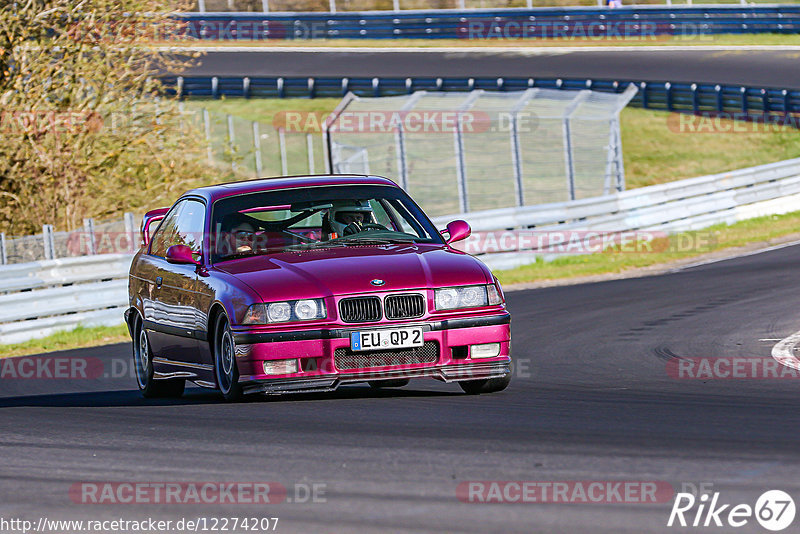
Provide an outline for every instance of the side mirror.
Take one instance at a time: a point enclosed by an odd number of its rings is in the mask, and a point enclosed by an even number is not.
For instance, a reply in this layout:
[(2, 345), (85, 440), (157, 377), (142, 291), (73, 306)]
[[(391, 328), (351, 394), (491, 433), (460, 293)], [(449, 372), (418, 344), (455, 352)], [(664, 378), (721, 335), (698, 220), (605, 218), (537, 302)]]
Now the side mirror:
[(446, 228), (448, 235), (446, 242), (448, 244), (463, 240), (471, 235), (471, 229), (468, 223), (462, 220), (456, 220), (449, 223)]
[(186, 245), (173, 245), (168, 248), (166, 254), (166, 261), (172, 264), (189, 264), (198, 265), (201, 263), (194, 259), (191, 248)]

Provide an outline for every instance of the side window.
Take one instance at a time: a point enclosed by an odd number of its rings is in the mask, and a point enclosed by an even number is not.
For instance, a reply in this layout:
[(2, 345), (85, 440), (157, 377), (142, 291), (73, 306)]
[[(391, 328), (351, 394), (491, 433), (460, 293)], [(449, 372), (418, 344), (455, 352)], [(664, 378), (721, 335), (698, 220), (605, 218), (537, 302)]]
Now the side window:
[(166, 256), (167, 249), (171, 246), (181, 244), (189, 246), (196, 255), (201, 253), (205, 214), (205, 205), (201, 202), (194, 200), (184, 200), (174, 207), (164, 220), (154, 237), (151, 248), (151, 254), (162, 257)]

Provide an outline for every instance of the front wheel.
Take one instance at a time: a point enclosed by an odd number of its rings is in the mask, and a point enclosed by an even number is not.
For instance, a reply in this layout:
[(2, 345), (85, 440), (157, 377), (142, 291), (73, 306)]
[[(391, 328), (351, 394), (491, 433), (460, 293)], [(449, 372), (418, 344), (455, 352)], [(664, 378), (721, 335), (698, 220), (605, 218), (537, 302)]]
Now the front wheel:
[(509, 385), (511, 378), (511, 372), (501, 377), (488, 379), (461, 381), (459, 383), (460, 386), (465, 393), (473, 395), (485, 393), (491, 393), (504, 390)]
[(185, 387), (185, 379), (155, 380), (152, 356), (147, 334), (142, 325), (141, 319), (137, 319), (133, 336), (133, 357), (136, 374), (137, 384), (144, 398), (179, 397), (183, 394)]
[(243, 394), (241, 385), (239, 383), (239, 374), (235, 356), (235, 346), (232, 333), (226, 316), (222, 314), (217, 317), (214, 340), (214, 365), (217, 384), (224, 397), (228, 401), (237, 401), (241, 399)]

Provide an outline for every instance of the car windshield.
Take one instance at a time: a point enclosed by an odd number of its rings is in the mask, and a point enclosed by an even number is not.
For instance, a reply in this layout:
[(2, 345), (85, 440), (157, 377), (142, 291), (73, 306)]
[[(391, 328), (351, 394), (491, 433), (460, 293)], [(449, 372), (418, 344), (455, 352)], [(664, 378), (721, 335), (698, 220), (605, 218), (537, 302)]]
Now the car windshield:
[(214, 204), (211, 231), (212, 262), (219, 262), (241, 257), (291, 251), (300, 252), (313, 249), (398, 243), (444, 243), (439, 233), (419, 208), (401, 189), (389, 186), (372, 185), (368, 186), (334, 186), (293, 189), (246, 194), (223, 198)]

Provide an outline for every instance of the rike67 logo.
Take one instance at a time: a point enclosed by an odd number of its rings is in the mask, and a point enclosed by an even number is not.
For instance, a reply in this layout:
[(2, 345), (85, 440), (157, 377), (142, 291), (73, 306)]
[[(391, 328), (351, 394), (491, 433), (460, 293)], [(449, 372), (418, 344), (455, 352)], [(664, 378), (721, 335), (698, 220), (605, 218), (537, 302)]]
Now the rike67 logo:
[(795, 517), (796, 509), (792, 497), (782, 490), (771, 490), (762, 494), (757, 500), (754, 506), (743, 503), (737, 504), (723, 503), (720, 499), (720, 493), (704, 494), (697, 497), (691, 493), (677, 493), (668, 521), (666, 526), (695, 527), (729, 527), (738, 528), (746, 525), (754, 519), (764, 528), (771, 531), (782, 531), (791, 525)]

